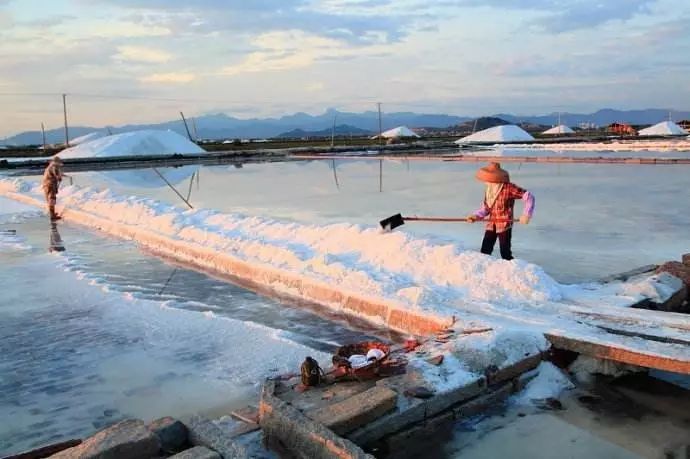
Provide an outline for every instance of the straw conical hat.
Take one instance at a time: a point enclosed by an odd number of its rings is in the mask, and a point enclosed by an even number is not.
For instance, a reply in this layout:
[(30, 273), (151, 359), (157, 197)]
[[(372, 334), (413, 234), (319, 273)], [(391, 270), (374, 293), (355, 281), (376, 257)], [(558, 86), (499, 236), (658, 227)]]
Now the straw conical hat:
[(510, 179), (507, 171), (501, 168), (499, 163), (495, 162), (491, 162), (488, 166), (481, 168), (477, 171), (476, 178), (481, 181), (491, 183), (508, 183)]
[(52, 162), (55, 163), (59, 164), (63, 164), (63, 162), (59, 156), (53, 156), (51, 159)]

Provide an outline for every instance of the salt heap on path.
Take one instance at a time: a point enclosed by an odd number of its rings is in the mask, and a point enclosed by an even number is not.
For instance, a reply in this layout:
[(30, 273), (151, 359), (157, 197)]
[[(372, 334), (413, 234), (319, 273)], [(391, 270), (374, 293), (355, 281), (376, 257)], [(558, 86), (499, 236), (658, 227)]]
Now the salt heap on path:
[(547, 130), (542, 133), (544, 135), (550, 135), (567, 134), (571, 134), (575, 133), (575, 131), (569, 127), (565, 125), (562, 124), (551, 128)]
[(455, 142), (457, 144), (473, 143), (492, 142), (504, 142), (527, 141), (531, 141), (535, 139), (528, 133), (516, 125), (503, 125), (486, 129), (460, 139)]
[(156, 130), (142, 130), (113, 135), (85, 142), (73, 147), (66, 149), (59, 153), (60, 158), (82, 158), (155, 155), (192, 154), (205, 153), (203, 149), (184, 137), (172, 131)]
[[(381, 137), (386, 138), (401, 138), (412, 137), (419, 138), (420, 136), (406, 126), (401, 126), (394, 128), (381, 133)], [(375, 136), (371, 138), (377, 138), (380, 136)]]
[(640, 130), (639, 133), (640, 136), (646, 136), (669, 135), (684, 135), (689, 133), (675, 123), (671, 121), (664, 121), (652, 126), (645, 129)]

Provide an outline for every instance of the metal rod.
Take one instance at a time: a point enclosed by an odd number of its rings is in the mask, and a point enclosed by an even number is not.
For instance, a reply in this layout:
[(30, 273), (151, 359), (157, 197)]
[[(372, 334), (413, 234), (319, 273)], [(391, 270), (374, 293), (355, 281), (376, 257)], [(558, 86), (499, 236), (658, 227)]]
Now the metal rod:
[(186, 200), (165, 177), (154, 167), (155, 168), (152, 168), (171, 189), (188, 205), (190, 209), (193, 209), (193, 206), (189, 203), (187, 199)]
[(191, 196), (192, 188), (193, 185), (196, 172), (197, 171), (195, 171), (190, 178), (189, 186), (187, 196), (187, 200), (189, 200)]
[(167, 287), (174, 276), (178, 270), (178, 268), (175, 268), (172, 272), (167, 280), (164, 285), (158, 293), (158, 295), (161, 295)]
[(187, 134), (190, 141), (193, 141), (192, 137), (189, 130), (186, 120), (182, 111), (180, 111), (180, 114), (182, 118)]
[(198, 138), (198, 133), (196, 125), (195, 118), (191, 118), (194, 135), (195, 141), (198, 141), (199, 137)]

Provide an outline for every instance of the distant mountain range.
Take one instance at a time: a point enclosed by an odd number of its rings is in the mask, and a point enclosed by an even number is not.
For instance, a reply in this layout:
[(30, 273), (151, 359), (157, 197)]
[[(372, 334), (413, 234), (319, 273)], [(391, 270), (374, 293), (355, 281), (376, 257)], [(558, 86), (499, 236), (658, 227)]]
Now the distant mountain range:
[(283, 138), (294, 138), (317, 137), (329, 137), (333, 134), (336, 136), (365, 136), (372, 135), (374, 131), (363, 129), (353, 126), (343, 124), (335, 126), (335, 129), (329, 128), (316, 131), (306, 131), (302, 129), (296, 129), (286, 132), (280, 134), (274, 137)]
[[(312, 115), (305, 113), (297, 113), (278, 118), (252, 119), (240, 119), (221, 113), (196, 117), (193, 123), (188, 119), (189, 129), (197, 139), (265, 138), (288, 135), (297, 137), (314, 136), (314, 132), (319, 132), (323, 135), (329, 135), (335, 118), (339, 128), (347, 126), (339, 135), (359, 135), (353, 129), (358, 129), (360, 135), (378, 132), (378, 112), (349, 113), (330, 109), (319, 115)], [(599, 125), (607, 125), (615, 121), (639, 125), (653, 124), (668, 119), (669, 111), (662, 109), (653, 109), (626, 111), (603, 109), (594, 113), (586, 114), (561, 113), (561, 122), (573, 126), (583, 123), (593, 123)], [(440, 114), (419, 114), (411, 112), (383, 113), (382, 126), (384, 130), (403, 125), (413, 128), (442, 128), (458, 125), (475, 119), (471, 117)], [(108, 128), (114, 133), (145, 129), (170, 129), (186, 136), (185, 127), (180, 119), (156, 124), (129, 125)], [(522, 116), (507, 114), (497, 114), (491, 116), (513, 123), (531, 123), (545, 125), (556, 125), (559, 116), (553, 113), (548, 115), (532, 116)], [(15, 145), (36, 145), (42, 142), (41, 131), (28, 131), (6, 138), (0, 144)], [(69, 126), (70, 137), (73, 138), (105, 128), (83, 126)], [(59, 143), (65, 140), (62, 128), (46, 130), (46, 139), (48, 143)], [(675, 120), (690, 119), (690, 111), (681, 112), (675, 111), (671, 114)]]

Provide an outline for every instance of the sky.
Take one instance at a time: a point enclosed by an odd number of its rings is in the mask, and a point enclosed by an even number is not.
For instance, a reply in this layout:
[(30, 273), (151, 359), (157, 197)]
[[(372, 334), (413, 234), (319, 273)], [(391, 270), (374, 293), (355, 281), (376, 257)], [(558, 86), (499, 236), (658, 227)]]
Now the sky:
[(221, 112), (241, 118), (276, 116), (302, 111), (317, 114), (331, 108), (346, 111), (374, 110), (380, 100), (384, 111), (408, 111), (476, 116), (503, 112), (528, 115), (565, 111), (586, 113), (605, 107), (622, 109), (655, 108), (690, 110), (690, 2), (669, 0), (173, 0), (0, 0), (0, 136), (46, 127), (59, 127), (62, 122), (62, 93), (66, 93), (70, 124), (96, 126), (163, 121), (177, 118), (181, 109), (189, 116)]

